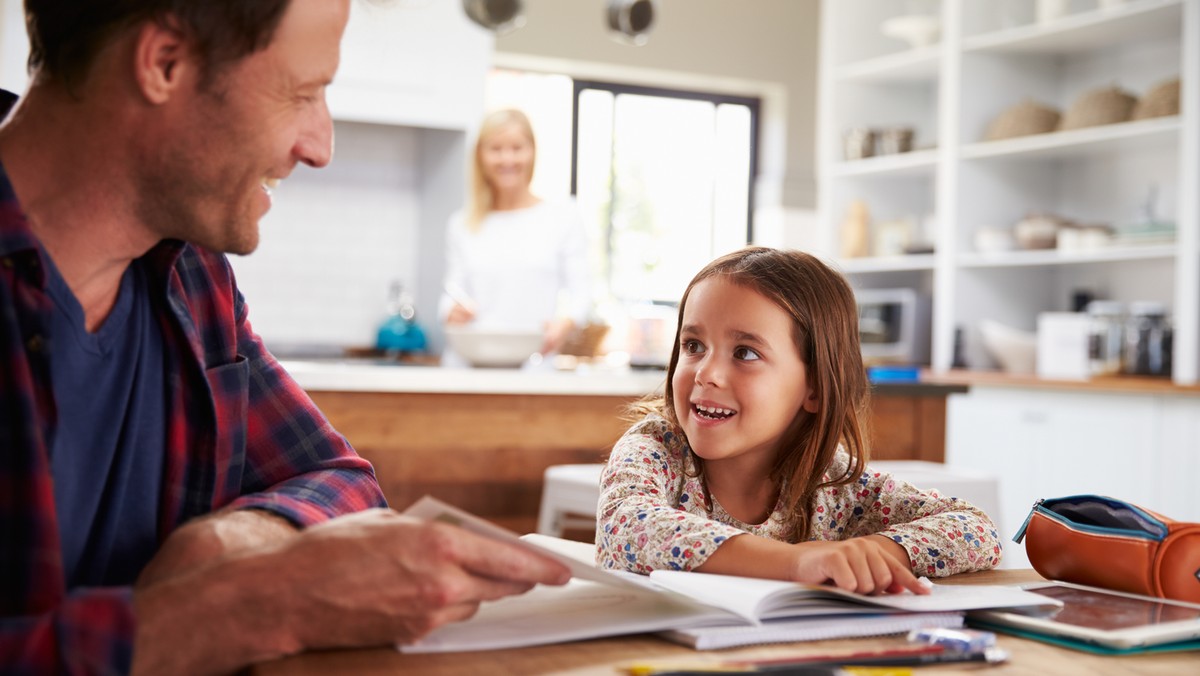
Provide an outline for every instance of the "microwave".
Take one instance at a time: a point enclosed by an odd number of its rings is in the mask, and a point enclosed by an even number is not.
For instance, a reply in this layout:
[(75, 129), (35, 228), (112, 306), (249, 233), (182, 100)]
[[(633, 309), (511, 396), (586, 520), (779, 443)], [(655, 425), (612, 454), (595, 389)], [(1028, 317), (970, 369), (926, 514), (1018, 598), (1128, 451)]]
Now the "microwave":
[(930, 349), (930, 304), (929, 297), (910, 288), (890, 289), (859, 289), (855, 291), (858, 313), (860, 344), (864, 361), (867, 365), (880, 363), (917, 365), (929, 363)]

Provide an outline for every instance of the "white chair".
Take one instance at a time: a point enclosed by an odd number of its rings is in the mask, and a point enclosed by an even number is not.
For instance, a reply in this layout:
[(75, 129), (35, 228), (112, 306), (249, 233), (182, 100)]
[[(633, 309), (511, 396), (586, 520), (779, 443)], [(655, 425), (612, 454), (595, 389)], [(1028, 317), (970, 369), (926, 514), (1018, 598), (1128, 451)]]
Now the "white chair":
[(922, 489), (937, 489), (942, 496), (960, 498), (980, 508), (995, 521), (1000, 533), (1006, 532), (1000, 523), (1000, 504), (998, 479), (986, 473), (924, 461), (882, 461), (868, 463), (872, 469), (887, 472)]
[[(580, 528), (595, 529), (594, 516), (599, 502), (599, 481), (604, 464), (553, 465), (545, 470), (543, 490), (537, 526), (537, 533), (561, 537), (567, 528)], [(582, 515), (593, 515), (586, 519)], [(568, 516), (572, 514), (581, 516), (575, 517)]]

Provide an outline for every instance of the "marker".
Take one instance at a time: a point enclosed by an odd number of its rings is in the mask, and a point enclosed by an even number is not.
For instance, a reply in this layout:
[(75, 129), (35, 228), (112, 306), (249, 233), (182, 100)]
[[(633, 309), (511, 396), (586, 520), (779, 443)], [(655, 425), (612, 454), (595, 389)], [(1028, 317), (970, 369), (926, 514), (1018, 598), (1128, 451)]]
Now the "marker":
[(793, 658), (789, 660), (782, 659), (753, 661), (741, 661), (674, 669), (666, 665), (661, 669), (656, 669), (651, 665), (641, 665), (629, 668), (629, 672), (638, 676), (710, 676), (714, 673), (737, 674), (771, 674), (775, 676), (809, 676), (822, 673), (837, 673), (836, 667), (911, 667), (945, 663), (982, 662), (992, 664), (1008, 660), (1008, 651), (998, 648), (990, 648), (980, 651), (967, 652), (946, 650), (938, 646), (923, 646), (918, 648)]

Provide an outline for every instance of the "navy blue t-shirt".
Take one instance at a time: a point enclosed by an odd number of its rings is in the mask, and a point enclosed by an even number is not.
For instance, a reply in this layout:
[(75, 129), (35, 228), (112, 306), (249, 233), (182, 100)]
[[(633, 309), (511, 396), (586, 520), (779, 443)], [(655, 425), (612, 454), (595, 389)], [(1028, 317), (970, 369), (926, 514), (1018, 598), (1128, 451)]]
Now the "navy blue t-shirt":
[(115, 307), (95, 333), (86, 332), (82, 308), (52, 262), (47, 266), (49, 294), (55, 307), (49, 333), (51, 376), (58, 420), (50, 444), (50, 460), (67, 587), (130, 585), (158, 548), (157, 530), (165, 444), (166, 397), (162, 332), (152, 308), (146, 274), (140, 261), (134, 261), (122, 278)]

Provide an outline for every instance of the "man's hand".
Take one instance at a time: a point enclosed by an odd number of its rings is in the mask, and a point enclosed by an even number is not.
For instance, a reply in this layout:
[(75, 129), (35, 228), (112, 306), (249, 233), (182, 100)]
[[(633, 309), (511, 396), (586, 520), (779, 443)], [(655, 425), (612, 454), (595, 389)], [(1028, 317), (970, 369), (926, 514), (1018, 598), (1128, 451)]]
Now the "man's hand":
[(295, 536), (298, 530), (288, 521), (271, 513), (259, 510), (237, 510), (213, 513), (190, 521), (173, 532), (139, 576), (137, 586), (144, 587), (199, 566), (206, 565), (227, 554), (249, 548), (259, 547)]
[(564, 584), (571, 575), (565, 566), (548, 558), (441, 523), (419, 521), (388, 510), (370, 510), (313, 527), (287, 546), (287, 559), (303, 579), (293, 586), (291, 615), (300, 620), (296, 628), (305, 647), (324, 647), (412, 642), (442, 624), (470, 618), (482, 602), (528, 591), (535, 583)]
[(792, 546), (797, 550), (791, 579), (808, 584), (823, 584), (830, 583), (838, 588), (863, 594), (896, 593), (906, 589), (916, 594), (928, 594), (928, 589), (913, 575), (907, 554), (901, 546), (884, 535), (869, 535), (842, 541), (798, 543)]
[(261, 547), (238, 548), (205, 565), (171, 567), (181, 572), (135, 588), (135, 607), (139, 621), (134, 653), (134, 673), (224, 672), (307, 649), (383, 645), (413, 641), (439, 626), (473, 616), (481, 602), (527, 591), (536, 583), (564, 584), (571, 575), (564, 565), (511, 544), (491, 540), (445, 524), (415, 520), (384, 508), (340, 517)]

